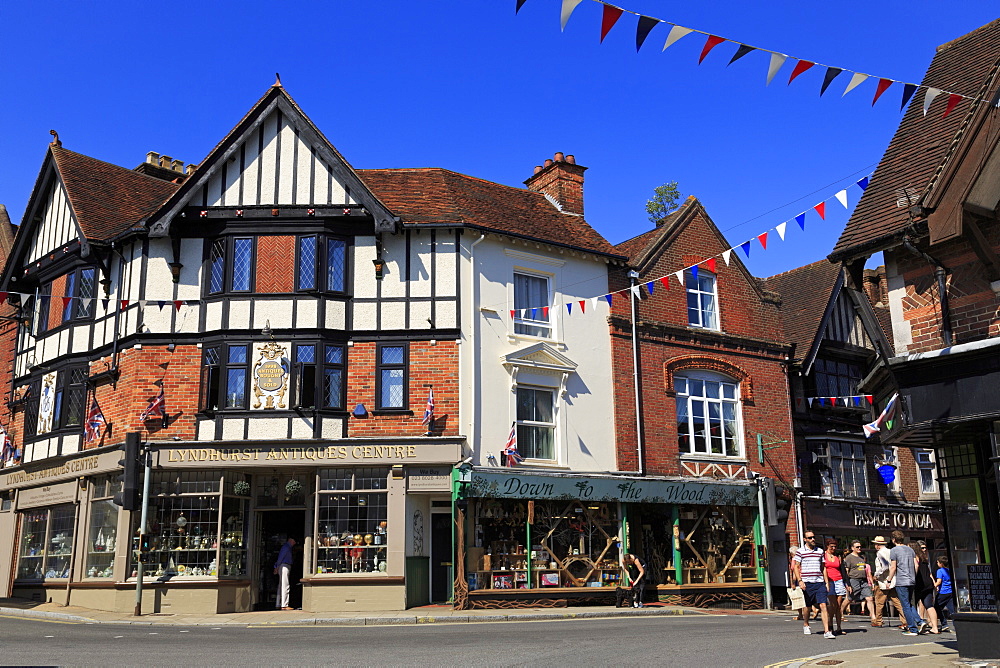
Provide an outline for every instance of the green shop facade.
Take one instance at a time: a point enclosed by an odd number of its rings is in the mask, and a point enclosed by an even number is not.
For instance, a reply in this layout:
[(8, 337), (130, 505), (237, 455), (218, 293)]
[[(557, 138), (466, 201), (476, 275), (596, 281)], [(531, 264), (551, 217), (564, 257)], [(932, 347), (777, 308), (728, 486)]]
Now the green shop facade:
[(758, 489), (751, 481), (708, 481), (685, 478), (638, 477), (600, 473), (590, 475), (463, 466), (454, 470), (455, 556), (455, 608), (462, 609), (612, 604), (618, 587), (630, 585), (621, 565), (622, 553), (636, 553), (647, 566), (646, 601), (703, 607), (764, 608), (765, 567)]

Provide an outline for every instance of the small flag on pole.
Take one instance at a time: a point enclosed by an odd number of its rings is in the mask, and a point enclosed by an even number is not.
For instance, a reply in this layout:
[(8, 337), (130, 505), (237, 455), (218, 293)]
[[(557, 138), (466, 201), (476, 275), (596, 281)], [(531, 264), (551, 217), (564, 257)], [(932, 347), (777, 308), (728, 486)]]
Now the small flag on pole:
[(139, 416), (139, 422), (144, 423), (154, 417), (160, 416), (162, 419), (164, 429), (167, 425), (167, 411), (165, 403), (165, 396), (164, 387), (161, 382), (159, 394), (153, 399), (152, 399), (147, 407)]
[(895, 410), (895, 406), (898, 395), (898, 392), (892, 396), (880, 415), (874, 422), (863, 425), (864, 434), (866, 438), (871, 436), (880, 432), (882, 425), (892, 418)]
[(87, 415), (85, 427), (85, 442), (89, 443), (100, 440), (107, 426), (106, 420), (96, 400), (96, 395), (92, 399), (91, 405)]
[(515, 420), (512, 425), (507, 441), (502, 452), (506, 455), (506, 466), (510, 467), (514, 467), (523, 462), (523, 458), (518, 451), (517, 446), (517, 426)]
[(435, 406), (433, 392), (433, 388), (430, 388), (428, 395), (427, 402), (422, 422), (423, 425), (431, 425), (434, 419), (434, 410)]

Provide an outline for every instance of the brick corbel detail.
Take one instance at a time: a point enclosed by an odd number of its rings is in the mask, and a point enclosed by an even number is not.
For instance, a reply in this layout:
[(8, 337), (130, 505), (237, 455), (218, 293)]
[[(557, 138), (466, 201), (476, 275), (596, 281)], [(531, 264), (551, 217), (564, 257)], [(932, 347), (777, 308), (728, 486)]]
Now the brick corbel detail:
[(752, 404), (754, 400), (753, 384), (750, 375), (740, 367), (727, 361), (718, 358), (702, 355), (689, 355), (670, 359), (664, 363), (664, 384), (666, 393), (670, 396), (675, 396), (673, 377), (676, 372), (685, 369), (693, 369), (711, 371), (726, 375), (738, 381), (740, 385), (740, 397), (744, 402)]

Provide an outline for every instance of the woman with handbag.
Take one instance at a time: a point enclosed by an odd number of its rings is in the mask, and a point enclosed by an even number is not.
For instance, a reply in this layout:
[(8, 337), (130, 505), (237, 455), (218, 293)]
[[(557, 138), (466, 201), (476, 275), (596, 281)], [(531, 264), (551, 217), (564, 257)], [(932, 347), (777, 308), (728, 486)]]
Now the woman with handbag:
[(841, 559), (837, 552), (837, 541), (830, 537), (826, 542), (826, 549), (823, 556), (824, 568), (824, 578), (827, 585), (828, 603), (827, 607), (830, 618), (830, 626), (834, 627), (834, 621), (837, 621), (832, 632), (836, 635), (843, 635), (843, 613), (841, 600), (847, 593), (841, 568)]

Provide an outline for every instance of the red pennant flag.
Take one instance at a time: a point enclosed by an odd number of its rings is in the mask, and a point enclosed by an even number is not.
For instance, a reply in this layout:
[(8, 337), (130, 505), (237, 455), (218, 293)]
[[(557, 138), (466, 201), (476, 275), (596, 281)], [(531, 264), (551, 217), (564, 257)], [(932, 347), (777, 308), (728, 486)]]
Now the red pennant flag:
[(722, 42), (726, 41), (725, 38), (712, 35), (709, 35), (700, 56), (698, 63), (701, 64), (701, 63), (712, 49)]
[(549, 318), (549, 306), (548, 308), (547, 306), (542, 308), (543, 314), (543, 319), (547, 321)]
[(665, 276), (659, 279), (663, 286), (665, 290), (669, 290), (669, 278)]
[(869, 395), (864, 395), (867, 401), (871, 404), (873, 403), (873, 395), (867, 394)]
[(706, 266), (711, 273), (716, 273), (716, 269), (717, 265), (715, 258), (710, 258), (705, 261)]
[(129, 304), (129, 300), (125, 299), (121, 300), (120, 301), (120, 306), (121, 310), (125, 310), (128, 306)]
[(881, 78), (878, 83), (876, 91), (872, 103), (872, 107), (876, 103), (880, 96), (890, 87), (893, 82), (891, 79)]
[(820, 215), (821, 219), (825, 220), (825, 202), (821, 202), (813, 207), (816, 212)]
[(184, 302), (182, 301), (184, 300), (175, 300), (173, 303), (175, 307), (175, 310), (179, 311)]
[(72, 299), (72, 297), (63, 296), (62, 299), (63, 309), (65, 310), (69, 305)]
[(764, 232), (756, 237), (762, 246), (762, 248), (766, 250), (766, 246), (768, 234), (768, 232)]
[(581, 313), (585, 313), (585, 308), (586, 300), (580, 300), (579, 303)]
[(813, 67), (815, 63), (809, 61), (799, 60), (795, 66), (788, 81), (789, 85), (801, 74)]
[(8, 297), (8, 292), (4, 291), (5, 292), (0, 292), (0, 305), (1, 305), (6, 302), (6, 301)]
[(511, 320), (513, 321), (515, 318), (515, 310), (511, 309), (510, 312)]
[(947, 104), (946, 109), (942, 117), (945, 118), (955, 107), (962, 98), (962, 96), (957, 94), (952, 93), (949, 96)]
[(624, 11), (620, 8), (605, 4), (603, 7), (603, 14), (600, 40), (602, 44), (605, 37), (621, 16)]
[(801, 407), (802, 402), (802, 398), (801, 397), (797, 397), (796, 399), (796, 403), (797, 407)]

